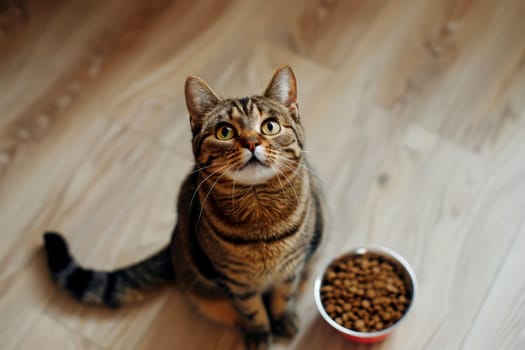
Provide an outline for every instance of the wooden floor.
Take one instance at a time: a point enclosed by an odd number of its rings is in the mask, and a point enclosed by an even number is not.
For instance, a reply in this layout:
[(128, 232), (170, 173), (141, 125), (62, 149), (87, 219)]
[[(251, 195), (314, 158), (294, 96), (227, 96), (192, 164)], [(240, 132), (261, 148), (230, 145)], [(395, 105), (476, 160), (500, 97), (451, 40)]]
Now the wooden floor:
[(399, 251), (414, 267), (419, 279), (419, 294), (413, 312), (388, 341), (372, 347), (352, 345), (333, 332), (317, 314), (312, 295), (312, 276), (300, 300), (301, 332), (292, 344), (277, 344), (274, 349), (525, 349), (525, 83), (525, 1), (379, 0), (203, 1), (189, 0), (107, 1), (13, 0), (0, 2), (0, 252), (0, 349), (243, 349), (237, 333), (212, 324), (196, 315), (175, 288), (163, 288), (142, 305), (114, 311), (79, 305), (49, 281), (42, 250), (42, 231), (52, 229), (64, 232), (81, 264), (99, 268), (111, 268), (138, 260), (166, 243), (175, 220), (174, 203), (180, 183), (192, 164), (189, 125), (183, 97), (184, 78), (191, 74), (202, 76), (223, 96), (243, 96), (261, 92), (276, 67), (288, 63), (295, 69), (299, 84), (299, 98), (309, 154), (323, 181), (331, 210), (331, 224), (316, 266), (316, 272), (332, 256), (361, 244), (382, 244)]

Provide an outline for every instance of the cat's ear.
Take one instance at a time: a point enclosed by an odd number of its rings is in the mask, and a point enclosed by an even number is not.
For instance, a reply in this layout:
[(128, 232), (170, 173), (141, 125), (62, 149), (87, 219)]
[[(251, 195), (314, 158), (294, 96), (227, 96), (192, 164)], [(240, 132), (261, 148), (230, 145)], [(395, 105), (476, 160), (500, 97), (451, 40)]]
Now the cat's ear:
[(270, 98), (279, 102), (289, 109), (293, 116), (297, 116), (297, 87), (295, 75), (291, 67), (286, 65), (277, 69), (264, 93), (264, 96)]
[(185, 96), (187, 108), (190, 115), (190, 121), (192, 130), (194, 134), (199, 132), (207, 113), (217, 105), (221, 99), (218, 95), (216, 95), (210, 87), (201, 79), (195, 76), (191, 76), (187, 78), (185, 85)]

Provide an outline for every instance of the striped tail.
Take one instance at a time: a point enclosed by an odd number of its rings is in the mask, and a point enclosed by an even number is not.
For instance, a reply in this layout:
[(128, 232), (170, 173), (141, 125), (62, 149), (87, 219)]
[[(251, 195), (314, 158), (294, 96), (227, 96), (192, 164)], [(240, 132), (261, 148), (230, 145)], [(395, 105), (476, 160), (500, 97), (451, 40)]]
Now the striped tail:
[(66, 242), (60, 234), (47, 231), (44, 235), (44, 240), (48, 266), (54, 280), (62, 287), (69, 291), (74, 297), (83, 302), (99, 304), (105, 304), (112, 307), (117, 307), (128, 302), (142, 299), (141, 291), (174, 279), (174, 275), (169, 246), (146, 259), (130, 266), (112, 271), (97, 271), (84, 268), (75, 262), (70, 253)]

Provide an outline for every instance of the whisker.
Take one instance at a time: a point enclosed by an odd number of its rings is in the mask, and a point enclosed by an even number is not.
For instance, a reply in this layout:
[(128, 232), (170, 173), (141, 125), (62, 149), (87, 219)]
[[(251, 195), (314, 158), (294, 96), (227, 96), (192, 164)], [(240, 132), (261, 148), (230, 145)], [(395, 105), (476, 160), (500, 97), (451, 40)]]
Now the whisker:
[(238, 170), (235, 170), (233, 179), (232, 194), (231, 201), (232, 199), (232, 212), (235, 212), (235, 191), (236, 179), (239, 172)]
[[(299, 164), (299, 165), (295, 170), (291, 167), (283, 163), (282, 166), (286, 168), (291, 171), (292, 171), (293, 177), (298, 176), (304, 184), (306, 183), (306, 179), (301, 175), (297, 172), (301, 169), (305, 170), (305, 171), (309, 172), (315, 176), (318, 176), (310, 170), (306, 165)], [(310, 189), (320, 197), (323, 197), (320, 193), (310, 186)], [(281, 158), (281, 160), (285, 160), (289, 161), (289, 160), (285, 158)], [(298, 163), (293, 163), (296, 164)]]
[(213, 189), (221, 178), (226, 174), (226, 172), (230, 170), (231, 168), (231, 166), (229, 166), (228, 169), (221, 174), (214, 182), (210, 187), (202, 203), (201, 204), (200, 212), (198, 218), (196, 222), (197, 223), (199, 222), (202, 216), (203, 210), (206, 202), (209, 196)]
[[(276, 172), (278, 181), (281, 187), (281, 192), (282, 190), (283, 197), (286, 197), (286, 193), (284, 192), (284, 188), (282, 183), (280, 179), (281, 174), (282, 172), (274, 166), (270, 165), (271, 168)], [(284, 173), (283, 176), (284, 178)]]
[[(211, 165), (204, 166), (196, 169), (190, 172), (189, 175), (191, 175), (193, 174), (209, 168), (217, 165), (213, 164), (209, 164)], [(234, 154), (229, 154), (224, 158), (229, 161), (236, 157), (238, 157), (238, 155)], [(197, 165), (199, 165), (198, 163)]]
[[(318, 174), (308, 167), (306, 163), (300, 164), (300, 166), (309, 173), (317, 178), (323, 185), (324, 186), (328, 186), (328, 185), (324, 179), (320, 178)], [(276, 154), (275, 157), (282, 161), (294, 164), (294, 165), (299, 163), (298, 162), (286, 158), (280, 155)]]
[(200, 168), (198, 168), (189, 173), (188, 175), (192, 175), (196, 173), (209, 168), (215, 166), (215, 164), (209, 164), (211, 165), (204, 166)]
[(285, 164), (282, 164), (282, 166), (286, 168), (292, 172), (293, 177), (297, 176), (298, 177), (305, 183), (306, 182), (305, 178), (298, 173), (298, 171), (303, 167), (296, 167), (295, 169)]
[(311, 153), (320, 154), (324, 154), (329, 153), (325, 151), (311, 150), (307, 150), (303, 149), (298, 151), (301, 151), (299, 152), (306, 153)]
[[(291, 171), (294, 178), (295, 176), (299, 177), (303, 184), (306, 184), (306, 179), (297, 172), (302, 168), (298, 167), (295, 169), (283, 163), (282, 166), (283, 166)], [(273, 169), (276, 170), (277, 174), (282, 173), (283, 177), (288, 183), (295, 194), (297, 201), (297, 203), (299, 203), (299, 199), (296, 190), (295, 192), (295, 188), (287, 176), (272, 166)], [(289, 160), (277, 154), (273, 155), (278, 159)], [(297, 163), (296, 161), (295, 165), (299, 165), (298, 161)]]
[(228, 168), (228, 165), (225, 166), (215, 171), (210, 174), (205, 178), (199, 184), (195, 190), (190, 201), (190, 204), (189, 206), (191, 209), (193, 201), (198, 192), (198, 191), (203, 184), (212, 176)]
[[(298, 195), (293, 185), (289, 179), (287, 178), (289, 177), (284, 176), (284, 173), (283, 175), (285, 180), (287, 181), (295, 195), (297, 203), (298, 205), (300, 201), (299, 200)], [(304, 184), (304, 179), (303, 182)]]

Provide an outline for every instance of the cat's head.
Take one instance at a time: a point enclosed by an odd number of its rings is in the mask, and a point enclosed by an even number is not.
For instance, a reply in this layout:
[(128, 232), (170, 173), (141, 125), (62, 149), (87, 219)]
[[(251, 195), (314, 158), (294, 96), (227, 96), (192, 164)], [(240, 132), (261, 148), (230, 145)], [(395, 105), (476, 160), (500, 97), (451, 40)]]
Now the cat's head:
[(296, 81), (293, 71), (288, 65), (277, 69), (263, 95), (239, 98), (221, 98), (200, 78), (190, 77), (186, 80), (185, 89), (186, 102), (190, 117), (191, 128), (193, 134), (192, 145), (197, 167), (204, 169), (210, 174), (214, 173), (236, 182), (251, 185), (261, 184), (275, 177), (281, 177), (295, 171), (303, 155), (302, 151), (304, 135), (299, 118)]

